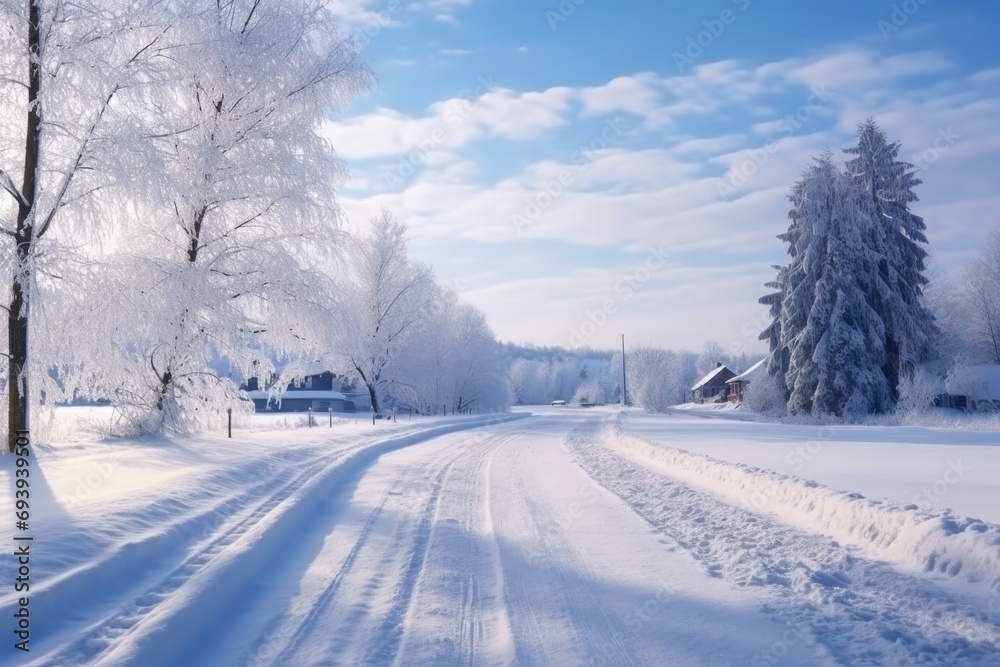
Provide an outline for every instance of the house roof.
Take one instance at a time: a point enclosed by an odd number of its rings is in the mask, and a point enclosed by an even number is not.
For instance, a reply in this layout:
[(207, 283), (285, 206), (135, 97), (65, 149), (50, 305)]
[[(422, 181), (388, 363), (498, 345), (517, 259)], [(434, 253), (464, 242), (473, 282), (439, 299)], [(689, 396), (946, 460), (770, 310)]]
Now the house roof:
[(761, 360), (742, 373), (728, 380), (727, 383), (733, 383), (738, 381), (749, 382), (755, 379), (764, 373), (766, 369), (765, 364), (766, 358)]
[(276, 392), (272, 397), (269, 391), (258, 390), (256, 391), (246, 391), (245, 393), (249, 399), (267, 399), (272, 398), (273, 400), (292, 399), (300, 399), (321, 400), (344, 399), (347, 397), (343, 393), (335, 390), (293, 390), (280, 393)]
[(691, 392), (705, 385), (724, 372), (734, 373), (724, 365), (719, 365), (702, 378), (698, 383), (691, 387)]
[(959, 367), (952, 371), (946, 381), (946, 388), (949, 394), (962, 395), (977, 399), (987, 399), (1000, 400), (1000, 365), (978, 365)]

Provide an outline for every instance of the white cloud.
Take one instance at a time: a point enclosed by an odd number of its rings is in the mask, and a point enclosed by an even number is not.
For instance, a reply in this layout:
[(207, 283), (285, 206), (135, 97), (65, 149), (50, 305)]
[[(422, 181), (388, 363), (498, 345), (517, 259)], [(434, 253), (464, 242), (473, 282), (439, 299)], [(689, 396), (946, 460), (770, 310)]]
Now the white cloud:
[(765, 291), (762, 284), (773, 277), (771, 270), (752, 265), (733, 265), (710, 267), (677, 264), (672, 260), (661, 268), (647, 269), (656, 265), (647, 249), (617, 266), (603, 268), (581, 267), (566, 272), (519, 279), (501, 279), (488, 286), (463, 291), (462, 297), (487, 312), (498, 335), (502, 340), (610, 348), (614, 347), (621, 333), (625, 331), (629, 345), (652, 345), (697, 350), (707, 338), (715, 338), (726, 350), (764, 351), (765, 345), (756, 339), (767, 310), (756, 302)]
[(617, 112), (627, 112), (644, 118), (650, 126), (657, 127), (665, 123), (668, 119), (660, 101), (660, 92), (662, 88), (662, 81), (657, 75), (650, 73), (643, 73), (638, 75), (619, 77), (603, 85), (580, 89), (577, 94), (583, 106), (583, 115), (588, 116), (601, 116), (613, 114)]
[(397, 17), (401, 10), (401, 4), (395, 12), (385, 8), (382, 3), (375, 0), (326, 0), (325, 6), (340, 23), (346, 27), (357, 31), (359, 35), (366, 35), (370, 38), (379, 32), (384, 28), (397, 27), (401, 24)]
[(853, 50), (842, 52), (821, 58), (792, 69), (787, 75), (790, 80), (799, 82), (807, 87), (825, 85), (836, 91), (853, 91), (877, 85), (894, 85), (902, 78), (909, 76), (939, 73), (948, 69), (951, 65), (944, 57), (932, 52), (917, 52), (883, 58), (877, 53), (866, 50)]
[(545, 91), (520, 93), (502, 88), (488, 89), (492, 82), (484, 78), (478, 83), (481, 94), (473, 98), (452, 98), (434, 103), (423, 117), (413, 117), (391, 109), (381, 108), (369, 113), (340, 121), (326, 123), (321, 131), (343, 158), (360, 159), (405, 155), (414, 151), (425, 153), (462, 147), (483, 136), (491, 135), (514, 140), (526, 140), (563, 126), (568, 122), (566, 111), (569, 105), (571, 93), (569, 88), (551, 88)]
[[(859, 48), (809, 59), (791, 59), (755, 66), (732, 61), (703, 64), (682, 78), (643, 73), (594, 86), (521, 92), (502, 87), (469, 101), (456, 98), (437, 102), (416, 118), (385, 109), (334, 125), (330, 136), (344, 157), (393, 157), (405, 154), (460, 109), (468, 111), (461, 124), (451, 126), (437, 153), (397, 191), (344, 199), (349, 215), (363, 218), (388, 205), (410, 221), (412, 233), (433, 262), (480, 272), (467, 297), (486, 311), (501, 338), (564, 344), (570, 331), (627, 266), (568, 266), (540, 277), (526, 278), (516, 250), (503, 277), (482, 275), (477, 249), (494, 240), (536, 256), (541, 241), (617, 250), (666, 246), (680, 261), (648, 283), (637, 308), (625, 308), (593, 344), (609, 345), (622, 329), (660, 345), (698, 347), (707, 337), (757, 350), (755, 338), (740, 331), (765, 311), (756, 301), (773, 273), (770, 264), (784, 261), (784, 247), (774, 236), (787, 228), (788, 190), (812, 157), (826, 147), (838, 149), (851, 144), (857, 122), (874, 115), (892, 139), (902, 141), (901, 159), (935, 156), (921, 166), (920, 200), (911, 208), (926, 219), (932, 251), (947, 264), (974, 250), (984, 231), (999, 222), (1000, 198), (989, 180), (1000, 146), (994, 123), (1000, 115), (1000, 100), (993, 92), (1000, 70), (987, 70), (964, 78), (951, 76), (949, 61), (929, 51), (887, 58)], [(486, 136), (522, 144), (565, 128), (573, 138), (554, 144), (560, 152), (483, 182), (490, 158), (475, 143)], [(576, 121), (615, 113), (632, 114), (647, 121), (626, 137), (592, 153), (582, 165), (570, 159), (583, 131)], [(781, 121), (807, 100), (812, 85), (829, 84), (831, 97), (789, 133)], [(727, 201), (720, 198), (718, 185), (752, 163), (752, 172)], [(537, 213), (519, 230), (511, 220), (533, 204)], [(435, 240), (449, 239), (448, 258), (434, 258)], [(470, 249), (463, 265), (453, 249), (465, 239)], [(760, 152), (769, 138), (778, 140), (773, 151)], [(908, 85), (914, 75), (922, 78), (922, 88)], [(942, 145), (942, 131), (955, 139)], [(725, 124), (709, 122), (724, 114)]]

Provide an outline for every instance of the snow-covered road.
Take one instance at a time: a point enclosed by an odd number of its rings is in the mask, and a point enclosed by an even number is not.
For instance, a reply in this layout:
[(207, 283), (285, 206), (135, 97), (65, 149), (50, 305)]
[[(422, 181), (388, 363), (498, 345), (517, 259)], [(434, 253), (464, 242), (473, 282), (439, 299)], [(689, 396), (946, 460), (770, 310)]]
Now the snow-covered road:
[[(283, 457), (246, 457), (245, 470), (213, 473), (212, 483), (177, 489), (138, 509), (112, 504), (117, 520), (142, 519), (161, 528), (116, 549), (79, 547), (77, 557), (55, 566), (37, 597), (36, 616), (51, 620), (26, 661), (3, 646), (2, 665), (304, 665), (993, 665), (1000, 664), (1000, 608), (995, 566), (1000, 553), (997, 526), (975, 521), (951, 532), (975, 558), (963, 566), (917, 572), (882, 542), (831, 540), (830, 526), (803, 511), (797, 520), (746, 504), (720, 484), (778, 486), (790, 498), (824, 491), (776, 473), (760, 473), (630, 435), (627, 422), (613, 412), (564, 409), (499, 423), (443, 424), (349, 445), (290, 447)], [(890, 525), (906, 512), (879, 505), (864, 510)], [(1, 596), (0, 611), (9, 619), (10, 596)]]

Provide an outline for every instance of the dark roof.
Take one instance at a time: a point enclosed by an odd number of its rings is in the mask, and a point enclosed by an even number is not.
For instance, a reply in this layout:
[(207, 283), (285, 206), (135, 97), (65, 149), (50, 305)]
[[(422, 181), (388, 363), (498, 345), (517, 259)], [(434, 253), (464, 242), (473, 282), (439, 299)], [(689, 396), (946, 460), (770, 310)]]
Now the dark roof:
[(720, 364), (706, 375), (697, 383), (691, 387), (692, 391), (696, 390), (710, 382), (717, 377), (726, 373), (728, 373), (727, 379), (735, 375), (736, 374), (725, 366)]

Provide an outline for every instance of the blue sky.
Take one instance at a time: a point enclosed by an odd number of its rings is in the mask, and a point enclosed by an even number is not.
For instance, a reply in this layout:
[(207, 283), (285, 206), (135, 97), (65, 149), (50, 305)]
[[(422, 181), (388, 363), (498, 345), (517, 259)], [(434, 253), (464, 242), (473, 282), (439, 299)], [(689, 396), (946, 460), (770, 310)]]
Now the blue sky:
[(832, 3), (749, 0), (698, 2), (430, 0), (421, 1), (333, 0), (330, 4), (366, 45), (367, 58), (379, 78), (379, 87), (333, 118), (324, 131), (352, 174), (341, 195), (349, 226), (359, 227), (384, 206), (409, 223), (413, 255), (433, 265), (440, 280), (485, 312), (501, 340), (551, 345), (613, 347), (623, 331), (628, 342), (697, 350), (710, 338), (733, 352), (764, 350), (756, 338), (767, 312), (756, 302), (786, 249), (774, 236), (787, 227), (787, 191), (814, 154), (851, 145), (855, 126), (870, 115), (902, 146), (901, 157), (917, 164), (923, 181), (912, 209), (926, 220), (935, 272), (954, 274), (1000, 220), (1000, 127), (1000, 51), (997, 47), (1000, 5), (984, 1), (955, 3), (933, 0), (879, 3), (850, 0)]

